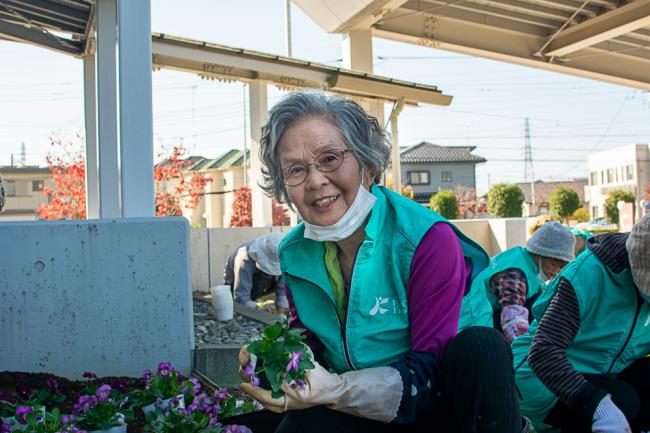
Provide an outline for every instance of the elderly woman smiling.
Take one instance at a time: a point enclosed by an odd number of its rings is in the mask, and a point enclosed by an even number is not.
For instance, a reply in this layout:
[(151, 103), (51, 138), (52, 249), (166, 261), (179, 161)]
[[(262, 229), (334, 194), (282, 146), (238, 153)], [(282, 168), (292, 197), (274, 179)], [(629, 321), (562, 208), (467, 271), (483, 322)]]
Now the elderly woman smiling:
[[(486, 253), (438, 214), (377, 184), (389, 164), (390, 144), (381, 126), (354, 101), (316, 93), (291, 93), (270, 110), (268, 124), (264, 127), (261, 148), (266, 192), (295, 208), (303, 220), (281, 243), (279, 249), (281, 267), (290, 306), (291, 326), (305, 328), (316, 360), (316, 368), (308, 371), (305, 390), (284, 385), (285, 396), (274, 400), (269, 392), (245, 382), (241, 388), (274, 412), (287, 412), (277, 431), (345, 432), (360, 431), (411, 431), (436, 425), (443, 431), (512, 433), (523, 431), (513, 377), (511, 352), (503, 337), (491, 328), (469, 328), (456, 336), (461, 302), (473, 276), (489, 263)], [(245, 346), (239, 356), (244, 366), (249, 361)]]

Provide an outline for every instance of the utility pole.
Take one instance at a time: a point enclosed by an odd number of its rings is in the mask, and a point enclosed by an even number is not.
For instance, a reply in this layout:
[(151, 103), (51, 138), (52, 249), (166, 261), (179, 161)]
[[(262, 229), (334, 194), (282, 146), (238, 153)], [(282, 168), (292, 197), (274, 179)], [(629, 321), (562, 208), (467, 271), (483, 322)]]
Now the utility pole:
[(195, 91), (197, 87), (196, 83), (195, 85), (191, 86), (192, 92), (192, 117), (193, 127), (192, 144), (193, 150), (196, 146), (196, 123), (195, 102)]
[(285, 51), (287, 57), (292, 57), (292, 49), (291, 26), (291, 0), (285, 0)]
[(244, 82), (243, 87), (243, 111), (244, 129), (243, 127), (244, 135), (244, 144), (243, 159), (244, 181), (244, 187), (248, 187), (247, 164), (247, 154), (246, 156), (247, 148), (247, 122), (246, 117), (247, 119), (246, 106), (246, 85)]

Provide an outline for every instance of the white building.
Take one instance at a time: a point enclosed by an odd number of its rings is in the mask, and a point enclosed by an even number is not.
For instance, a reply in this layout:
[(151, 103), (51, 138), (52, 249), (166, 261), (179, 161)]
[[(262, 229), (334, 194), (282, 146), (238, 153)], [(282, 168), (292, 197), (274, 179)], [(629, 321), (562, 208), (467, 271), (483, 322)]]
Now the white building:
[(588, 204), (591, 217), (595, 218), (605, 216), (604, 203), (609, 193), (615, 190), (622, 190), (632, 193), (636, 198), (636, 218), (642, 216), (644, 212), (640, 205), (641, 199), (645, 198), (645, 193), (650, 181), (650, 153), (648, 144), (633, 144), (591, 154), (588, 158), (588, 169), (589, 175), (588, 184), (585, 188), (585, 200)]

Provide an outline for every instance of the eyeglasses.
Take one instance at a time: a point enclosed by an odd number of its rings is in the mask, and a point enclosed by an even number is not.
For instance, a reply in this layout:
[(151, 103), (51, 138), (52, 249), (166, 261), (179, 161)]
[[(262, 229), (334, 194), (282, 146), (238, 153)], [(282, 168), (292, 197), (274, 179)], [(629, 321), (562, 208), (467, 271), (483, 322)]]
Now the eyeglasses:
[(349, 151), (348, 149), (331, 149), (323, 152), (316, 156), (313, 163), (307, 164), (293, 164), (282, 170), (284, 184), (291, 187), (299, 185), (306, 181), (310, 168), (312, 165), (319, 171), (325, 173), (337, 170), (341, 165), (344, 159), (345, 153)]

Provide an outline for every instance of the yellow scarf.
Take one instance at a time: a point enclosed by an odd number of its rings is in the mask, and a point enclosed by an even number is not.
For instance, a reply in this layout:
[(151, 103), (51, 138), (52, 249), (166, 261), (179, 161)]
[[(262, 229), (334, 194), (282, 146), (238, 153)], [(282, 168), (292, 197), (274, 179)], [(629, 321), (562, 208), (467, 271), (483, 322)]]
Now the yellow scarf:
[(335, 242), (326, 241), (324, 242), (325, 250), (325, 264), (334, 295), (337, 313), (342, 325), (346, 324), (347, 295), (338, 258), (338, 250)]

